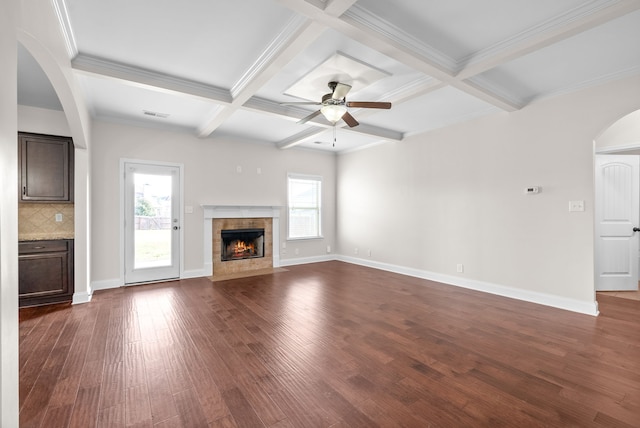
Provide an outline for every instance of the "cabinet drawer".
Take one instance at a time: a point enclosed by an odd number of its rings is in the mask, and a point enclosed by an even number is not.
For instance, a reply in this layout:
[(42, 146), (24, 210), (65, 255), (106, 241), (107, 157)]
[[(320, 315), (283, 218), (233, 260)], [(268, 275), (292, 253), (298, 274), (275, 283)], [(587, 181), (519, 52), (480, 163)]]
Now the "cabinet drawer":
[(49, 252), (64, 252), (68, 251), (69, 247), (68, 241), (64, 240), (45, 240), (41, 241), (19, 242), (19, 255), (23, 254), (27, 254)]

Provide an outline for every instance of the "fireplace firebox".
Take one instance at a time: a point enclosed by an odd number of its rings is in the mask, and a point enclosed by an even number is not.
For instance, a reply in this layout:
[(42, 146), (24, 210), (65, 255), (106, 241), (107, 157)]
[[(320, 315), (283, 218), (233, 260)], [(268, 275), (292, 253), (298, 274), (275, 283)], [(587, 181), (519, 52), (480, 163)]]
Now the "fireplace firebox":
[(224, 261), (238, 260), (264, 257), (264, 229), (236, 229), (232, 230), (221, 230), (221, 260)]

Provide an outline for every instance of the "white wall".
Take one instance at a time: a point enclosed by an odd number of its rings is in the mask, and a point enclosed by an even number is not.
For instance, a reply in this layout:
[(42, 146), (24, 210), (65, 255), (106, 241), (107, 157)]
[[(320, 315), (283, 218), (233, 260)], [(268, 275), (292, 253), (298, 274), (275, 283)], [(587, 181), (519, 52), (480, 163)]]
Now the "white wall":
[(18, 105), (18, 131), (61, 136), (70, 136), (71, 132), (64, 112), (61, 111)]
[[(269, 144), (251, 144), (211, 139), (199, 139), (193, 135), (103, 122), (93, 122), (91, 167), (92, 171), (91, 199), (92, 213), (92, 282), (97, 289), (119, 285), (121, 266), (119, 224), (120, 213), (119, 164), (121, 158), (180, 163), (184, 164), (184, 205), (194, 207), (194, 214), (184, 214), (184, 264), (185, 276), (201, 275), (204, 265), (203, 204), (234, 205), (283, 205), (280, 242), (286, 240), (286, 172), (318, 175), (323, 176), (324, 240), (290, 241), (286, 254), (281, 254), (281, 262), (326, 256), (326, 245), (334, 247), (335, 215), (335, 155), (304, 150), (280, 150)], [(236, 166), (242, 166), (242, 173), (236, 173)], [(257, 174), (257, 168), (261, 168), (261, 174)]]
[(18, 265), (18, 254), (17, 163), (17, 39), (16, 35), (19, 5), (17, 0), (0, 1), (0, 95), (0, 190), (0, 253), (0, 427), (18, 427)]
[[(340, 252), (354, 261), (441, 280), (451, 283), (589, 313), (594, 313), (593, 220), (593, 138), (618, 118), (640, 107), (640, 78), (633, 78), (538, 102), (516, 112), (495, 115), (412, 138), (405, 141), (338, 156), (338, 239)], [(570, 200), (585, 200), (586, 212), (568, 213)], [(542, 193), (527, 196), (523, 190), (529, 186), (541, 186)], [(457, 264), (464, 264), (464, 273), (457, 273)]]

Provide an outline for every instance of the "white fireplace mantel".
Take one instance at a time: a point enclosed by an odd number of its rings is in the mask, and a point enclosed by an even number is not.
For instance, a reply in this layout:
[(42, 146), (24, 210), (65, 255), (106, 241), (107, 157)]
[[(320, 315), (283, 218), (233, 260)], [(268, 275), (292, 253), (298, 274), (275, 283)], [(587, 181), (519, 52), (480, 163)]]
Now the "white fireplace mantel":
[(205, 219), (222, 218), (279, 218), (282, 206), (261, 206), (239, 205), (202, 205)]
[(204, 216), (204, 268), (207, 275), (212, 275), (213, 271), (212, 256), (212, 219), (223, 218), (272, 218), (273, 230), (272, 236), (273, 246), (273, 267), (280, 267), (279, 254), (280, 241), (279, 219), (282, 206), (268, 205), (214, 205), (202, 204)]

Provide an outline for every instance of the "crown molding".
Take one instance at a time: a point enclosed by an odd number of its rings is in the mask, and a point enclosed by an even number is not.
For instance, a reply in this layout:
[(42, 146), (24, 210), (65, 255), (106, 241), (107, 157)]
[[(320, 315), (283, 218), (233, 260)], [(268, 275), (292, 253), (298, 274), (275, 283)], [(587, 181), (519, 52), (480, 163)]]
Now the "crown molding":
[(585, 80), (564, 88), (560, 90), (552, 91), (534, 96), (527, 100), (527, 103), (555, 97), (575, 92), (600, 85), (634, 76), (640, 76), (640, 66), (635, 66), (622, 70), (592, 79)]
[(72, 65), (73, 69), (105, 77), (109, 77), (139, 84), (148, 88), (166, 90), (209, 100), (215, 101), (219, 103), (228, 104), (232, 101), (229, 91), (218, 87), (175, 77), (168, 75), (88, 55), (80, 53), (72, 60)]
[(535, 51), (616, 18), (640, 8), (640, 2), (627, 0), (593, 0), (578, 7), (567, 11), (484, 49), (466, 56), (459, 60), (456, 68), (460, 79), (466, 79), (498, 66), (506, 62)]
[(52, 0), (55, 12), (58, 19), (63, 36), (65, 41), (65, 45), (70, 59), (75, 58), (78, 54), (78, 50), (74, 34), (68, 14), (65, 0)]
[(264, 51), (252, 65), (232, 87), (230, 91), (232, 98), (236, 98), (273, 60), (278, 57), (283, 50), (291, 44), (291, 42), (308, 21), (307, 18), (300, 15), (294, 15), (270, 43)]
[(410, 51), (417, 53), (451, 74), (456, 70), (457, 62), (452, 58), (434, 48), (418, 39), (382, 18), (370, 12), (357, 4), (345, 12), (343, 16), (360, 25), (365, 27), (370, 31), (380, 34), (384, 37), (402, 46)]

